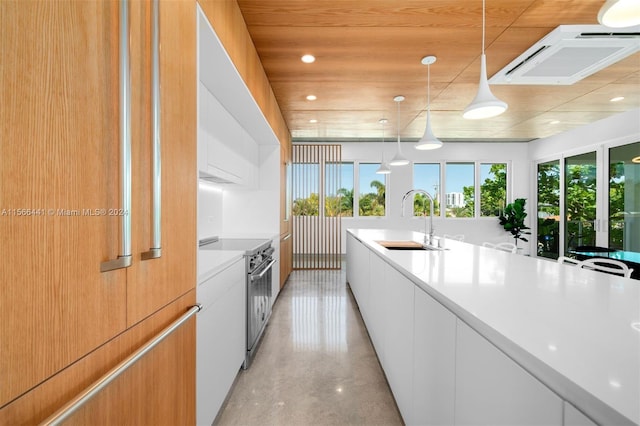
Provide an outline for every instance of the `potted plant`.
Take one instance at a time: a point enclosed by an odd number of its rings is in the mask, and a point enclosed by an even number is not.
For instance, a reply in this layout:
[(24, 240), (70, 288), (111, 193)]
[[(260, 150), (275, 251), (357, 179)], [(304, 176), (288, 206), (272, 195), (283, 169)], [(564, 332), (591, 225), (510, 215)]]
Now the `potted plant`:
[(522, 198), (518, 198), (512, 203), (507, 204), (503, 212), (499, 217), (499, 221), (505, 230), (511, 233), (515, 241), (515, 245), (518, 246), (518, 240), (528, 242), (527, 238), (523, 237), (523, 235), (530, 235), (531, 233), (525, 230), (531, 229), (525, 225), (524, 221), (527, 216), (525, 209), (526, 199)]

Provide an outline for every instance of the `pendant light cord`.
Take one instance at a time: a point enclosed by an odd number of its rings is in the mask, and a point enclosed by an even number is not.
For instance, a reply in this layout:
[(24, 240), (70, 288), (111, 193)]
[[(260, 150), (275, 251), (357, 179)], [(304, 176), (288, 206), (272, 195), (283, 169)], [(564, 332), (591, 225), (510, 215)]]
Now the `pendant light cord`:
[(427, 65), (428, 69), (428, 74), (427, 97), (428, 103), (427, 107), (427, 111), (430, 112), (430, 64)]
[(400, 149), (400, 121), (399, 123), (400, 115), (400, 101), (397, 101), (397, 137), (398, 149)]
[(482, 54), (486, 53), (485, 52), (485, 0), (483, 0), (482, 15)]

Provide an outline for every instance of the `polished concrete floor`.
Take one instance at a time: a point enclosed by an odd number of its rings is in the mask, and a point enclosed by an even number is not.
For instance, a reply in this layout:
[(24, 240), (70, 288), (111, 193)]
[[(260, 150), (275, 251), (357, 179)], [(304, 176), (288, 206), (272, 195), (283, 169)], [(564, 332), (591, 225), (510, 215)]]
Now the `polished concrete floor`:
[(347, 288), (344, 271), (294, 271), (276, 303), (257, 355), (249, 369), (240, 373), (216, 424), (225, 425), (401, 425), (402, 421), (352, 296)]

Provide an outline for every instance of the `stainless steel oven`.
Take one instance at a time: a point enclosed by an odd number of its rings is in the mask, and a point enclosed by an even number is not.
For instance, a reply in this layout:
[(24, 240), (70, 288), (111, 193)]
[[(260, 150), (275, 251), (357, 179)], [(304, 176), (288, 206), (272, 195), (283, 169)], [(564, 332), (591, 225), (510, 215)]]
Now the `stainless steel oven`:
[(248, 368), (252, 361), (267, 323), (270, 317), (271, 313), (272, 279), (272, 268), (275, 262), (272, 256), (274, 249), (271, 247), (253, 256), (247, 256), (247, 340), (247, 353), (243, 369)]
[(246, 280), (246, 356), (242, 368), (247, 369), (250, 365), (255, 355), (271, 313), (272, 281), (272, 268), (275, 262), (273, 255), (274, 251), (271, 240), (265, 239), (221, 238), (214, 237), (200, 241), (200, 250), (235, 250), (244, 252)]

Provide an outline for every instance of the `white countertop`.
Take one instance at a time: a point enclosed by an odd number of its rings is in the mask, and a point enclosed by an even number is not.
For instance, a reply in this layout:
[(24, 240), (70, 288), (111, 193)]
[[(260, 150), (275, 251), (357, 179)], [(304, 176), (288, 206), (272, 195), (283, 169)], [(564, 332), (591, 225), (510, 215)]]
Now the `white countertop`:
[[(243, 257), (243, 251), (233, 250), (216, 250), (198, 249), (197, 269), (198, 275), (198, 284), (202, 283), (239, 259)], [(219, 238), (232, 238), (267, 239), (272, 240), (274, 244), (279, 241), (278, 236), (271, 233), (254, 233), (250, 234), (242, 233), (226, 233)]]
[(447, 239), (445, 251), (389, 251), (374, 242), (378, 240), (408, 240), (421, 241), (423, 234), (411, 231), (366, 229), (348, 229), (350, 233), (508, 355), (562, 397), (575, 405), (595, 420), (604, 424), (640, 424), (640, 281), (577, 268), (552, 261), (509, 253)]
[(197, 266), (198, 272), (198, 284), (201, 284), (208, 279), (215, 275), (228, 266), (243, 258), (243, 251), (231, 250), (200, 250), (198, 252)]

